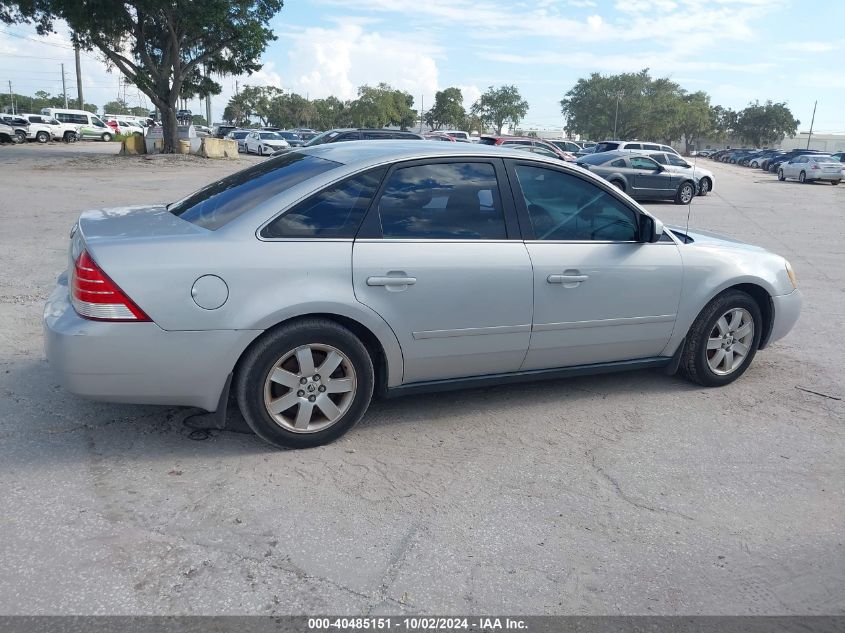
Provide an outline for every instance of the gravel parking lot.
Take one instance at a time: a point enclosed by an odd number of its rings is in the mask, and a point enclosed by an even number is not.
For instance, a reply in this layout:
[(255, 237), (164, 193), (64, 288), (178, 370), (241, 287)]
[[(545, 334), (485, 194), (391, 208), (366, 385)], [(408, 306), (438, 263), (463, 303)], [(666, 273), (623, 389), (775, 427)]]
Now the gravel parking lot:
[[(743, 379), (720, 390), (708, 390), (657, 372), (645, 371), (376, 402), (358, 427), (333, 445), (306, 451), (276, 451), (248, 434), (224, 432), (196, 442), (184, 424), (186, 409), (85, 402), (59, 389), (42, 355), (41, 308), (66, 262), (68, 231), (80, 209), (176, 199), (206, 183), (258, 160), (214, 161), (181, 157), (113, 157), (117, 144), (0, 146), (0, 472), (0, 614), (472, 613), (565, 614), (845, 614), (845, 442), (843, 438), (845, 383), (845, 187), (778, 182), (773, 174), (699, 159), (717, 175), (714, 194), (693, 201), (691, 225), (760, 244), (791, 259), (807, 301), (801, 320), (790, 336), (761, 353)], [(667, 203), (647, 206), (668, 223), (686, 223), (686, 208)]]

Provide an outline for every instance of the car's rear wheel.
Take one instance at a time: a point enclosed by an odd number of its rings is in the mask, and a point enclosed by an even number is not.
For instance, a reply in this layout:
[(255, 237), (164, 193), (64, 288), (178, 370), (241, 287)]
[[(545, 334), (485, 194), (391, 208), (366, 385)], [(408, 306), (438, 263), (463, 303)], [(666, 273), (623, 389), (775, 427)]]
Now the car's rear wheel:
[(619, 180), (611, 180), (610, 183), (615, 187), (622, 191), (625, 191), (625, 183)]
[(805, 183), (806, 181), (806, 173), (803, 171), (801, 171), (798, 179), (800, 183)]
[(706, 196), (710, 192), (712, 188), (712, 184), (709, 178), (704, 177), (706, 178), (702, 178), (699, 184), (699, 195)]
[(329, 443), (344, 434), (360, 420), (369, 405), (374, 385), (374, 372), (371, 358), (361, 341), (347, 329), (332, 321), (321, 319), (304, 319), (281, 327), (256, 342), (241, 363), (236, 377), (236, 391), (240, 408), (248, 424), (259, 437), (276, 446), (290, 448), (307, 448)]
[(751, 168), (758, 168), (759, 164), (756, 160), (754, 161), (752, 161), (750, 165)]
[(701, 312), (690, 329), (681, 361), (683, 372), (692, 381), (705, 386), (712, 387), (725, 385), (735, 380), (745, 372), (754, 358), (759, 344), (762, 328), (762, 320), (760, 308), (752, 297), (742, 291), (732, 290), (715, 297)]
[(840, 180), (835, 180), (834, 182), (833, 180), (831, 184), (835, 186), (840, 184)]
[(785, 175), (782, 169), (781, 168), (778, 172), (778, 180), (782, 181), (786, 180)]
[(675, 204), (689, 204), (695, 195), (695, 188), (692, 182), (687, 181), (682, 183), (676, 193), (675, 200)]
[(14, 143), (20, 144), (25, 142), (27, 137), (26, 133), (22, 130), (15, 130)]
[(110, 142), (112, 139), (112, 135), (109, 133), (103, 133), (101, 139), (102, 137), (102, 141), (106, 142)]

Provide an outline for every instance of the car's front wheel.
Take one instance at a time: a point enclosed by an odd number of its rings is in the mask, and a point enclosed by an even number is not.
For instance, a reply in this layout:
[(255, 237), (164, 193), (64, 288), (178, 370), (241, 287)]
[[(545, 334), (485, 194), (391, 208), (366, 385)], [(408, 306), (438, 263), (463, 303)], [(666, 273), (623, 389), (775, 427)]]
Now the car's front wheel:
[(803, 171), (801, 171), (799, 175), (798, 179), (800, 183), (806, 183), (806, 173)]
[(259, 437), (276, 446), (288, 448), (305, 448), (318, 446), (335, 440), (355, 425), (368, 408), (374, 385), (374, 369), (369, 353), (359, 339), (347, 329), (332, 321), (321, 319), (302, 319), (274, 330), (255, 343), (241, 363), (236, 376), (236, 392), (240, 408), (248, 424)]
[(712, 188), (712, 184), (709, 178), (704, 177), (699, 184), (699, 195), (706, 196), (710, 192)]
[(45, 131), (39, 131), (36, 135), (36, 141), (41, 144), (46, 143), (50, 140), (50, 134)]
[(752, 297), (742, 291), (730, 290), (716, 297), (702, 310), (690, 329), (680, 365), (685, 375), (694, 382), (709, 387), (726, 385), (740, 377), (747, 369), (756, 354), (762, 330), (762, 318), (760, 308)]
[(103, 142), (110, 142), (112, 139), (112, 135), (109, 133), (103, 133), (101, 137)]
[(781, 168), (778, 172), (778, 180), (783, 181), (786, 179), (785, 175), (782, 169)]
[(19, 144), (25, 143), (27, 138), (26, 132), (22, 130), (15, 130), (14, 143)]

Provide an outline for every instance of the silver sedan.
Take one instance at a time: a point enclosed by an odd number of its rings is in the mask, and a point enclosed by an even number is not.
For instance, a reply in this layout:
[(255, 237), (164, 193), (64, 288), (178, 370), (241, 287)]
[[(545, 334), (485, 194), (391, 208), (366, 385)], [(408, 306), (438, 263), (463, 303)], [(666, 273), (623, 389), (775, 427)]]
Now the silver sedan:
[(194, 406), (222, 415), (231, 389), (248, 423), (260, 437), (277, 446), (306, 447), (327, 443), (347, 431), (364, 415), (372, 397), (656, 367), (710, 387), (726, 385), (747, 371), (757, 351), (786, 335), (798, 319), (802, 300), (789, 262), (765, 250), (709, 234), (668, 228), (621, 191), (587, 171), (554, 159), (483, 145), (393, 141), (327, 144), (286, 153), (225, 178), (171, 204), (83, 212), (71, 232), (68, 269), (44, 308), (46, 355), (66, 389), (85, 397), (112, 401)]

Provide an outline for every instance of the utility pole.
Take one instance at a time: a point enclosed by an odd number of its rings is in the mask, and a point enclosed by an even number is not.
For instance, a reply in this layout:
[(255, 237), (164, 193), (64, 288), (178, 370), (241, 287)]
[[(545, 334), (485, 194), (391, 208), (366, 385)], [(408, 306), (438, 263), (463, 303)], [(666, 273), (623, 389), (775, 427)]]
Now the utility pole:
[[(205, 97), (206, 103), (206, 116), (207, 126), (212, 126), (211, 107), (211, 95), (207, 93)], [(206, 72), (206, 76), (207, 78), (209, 73), (208, 68), (208, 64), (205, 68)]]
[(618, 116), (619, 104), (620, 100), (623, 95), (621, 91), (616, 93), (616, 103), (614, 123), (613, 139), (617, 139), (617, 130)]
[(64, 106), (66, 110), (68, 107), (68, 101), (67, 97), (65, 77), (64, 65), (65, 64), (61, 63), (62, 82), (63, 88)]
[(816, 113), (817, 101), (815, 101), (814, 104), (814, 108), (811, 123), (810, 129), (807, 142), (807, 146), (806, 150), (810, 148), (810, 143), (813, 131), (815, 114)]
[(78, 109), (82, 110), (84, 105), (84, 100), (82, 86), (81, 70), (80, 51), (78, 44), (74, 44), (75, 59), (76, 75), (78, 98)]
[(423, 122), (424, 110), (424, 95), (421, 95), (421, 99), (420, 118), (420, 125), (419, 132), (422, 133)]
[(9, 79), (8, 83), (9, 87), (10, 103), (10, 105), (12, 109), (12, 113), (14, 116), (15, 112), (14, 101), (12, 89), (12, 83)]

